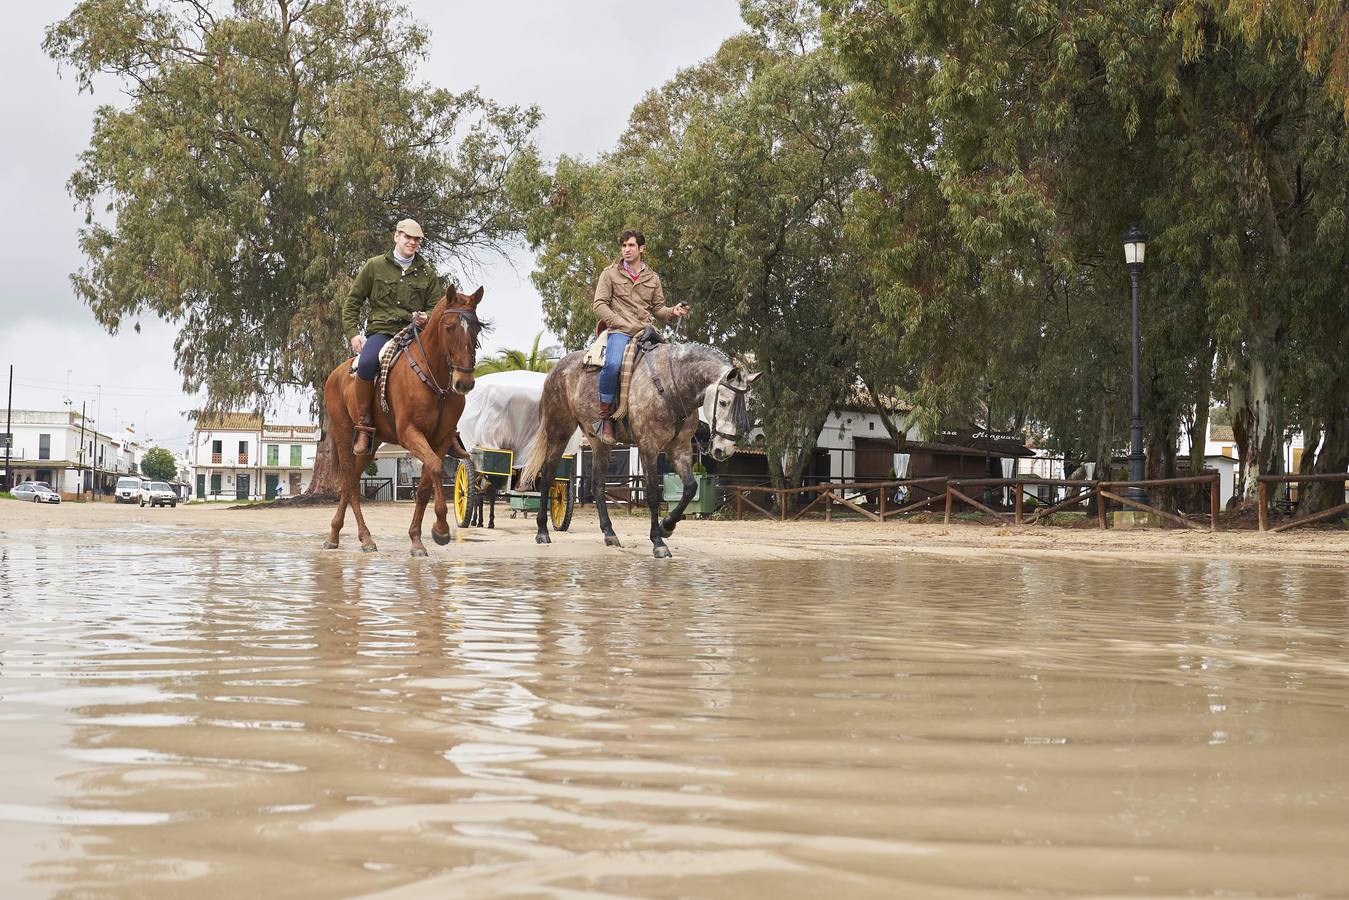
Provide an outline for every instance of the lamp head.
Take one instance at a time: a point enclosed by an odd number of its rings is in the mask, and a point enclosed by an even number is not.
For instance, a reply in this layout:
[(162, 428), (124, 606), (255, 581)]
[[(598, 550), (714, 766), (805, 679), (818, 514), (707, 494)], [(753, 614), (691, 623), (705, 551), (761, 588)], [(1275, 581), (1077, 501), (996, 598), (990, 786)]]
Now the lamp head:
[(1124, 248), (1126, 264), (1132, 270), (1141, 269), (1144, 262), (1148, 236), (1134, 223), (1124, 237)]

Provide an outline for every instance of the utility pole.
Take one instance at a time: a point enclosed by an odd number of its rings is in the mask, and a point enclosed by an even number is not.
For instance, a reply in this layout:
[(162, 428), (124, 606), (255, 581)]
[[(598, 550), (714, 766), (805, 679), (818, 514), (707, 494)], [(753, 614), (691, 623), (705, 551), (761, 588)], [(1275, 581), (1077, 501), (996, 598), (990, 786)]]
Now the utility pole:
[(83, 461), (85, 450), (84, 438), (85, 428), (85, 419), (86, 401), (82, 401), (81, 412), (80, 443), (77, 459), (77, 471), (78, 487), (77, 496), (82, 498), (84, 494)]
[(13, 437), (12, 432), (12, 398), (13, 376), (13, 364), (9, 368), (9, 384), (8, 391), (6, 437), (5, 456), (5, 477), (0, 486), (7, 490), (12, 487), (13, 479), (11, 466)]

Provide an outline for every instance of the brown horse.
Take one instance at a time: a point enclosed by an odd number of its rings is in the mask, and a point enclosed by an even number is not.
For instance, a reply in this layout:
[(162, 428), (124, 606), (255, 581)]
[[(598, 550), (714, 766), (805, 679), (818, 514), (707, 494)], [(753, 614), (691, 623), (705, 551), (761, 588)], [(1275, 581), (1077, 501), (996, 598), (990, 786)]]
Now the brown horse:
[(423, 467), (409, 533), (413, 556), (428, 556), (420, 535), (426, 505), (434, 493), (436, 520), (431, 537), (442, 546), (450, 541), (447, 504), (442, 486), (443, 459), (447, 452), (464, 455), (455, 431), (465, 403), (463, 395), (473, 389), (478, 339), (485, 326), (475, 314), (483, 295), (482, 286), (472, 295), (461, 294), (452, 284), (430, 314), (418, 340), (405, 349), (388, 374), (389, 416), (376, 400), (373, 411), (374, 434), (367, 454), (354, 454), (353, 434), (357, 413), (350, 359), (342, 363), (326, 378), (325, 401), (328, 414), (328, 439), (340, 472), (341, 496), (324, 549), (337, 549), (348, 505), (354, 512), (363, 552), (377, 549), (363, 518), (358, 481), (381, 442), (399, 444), (421, 460)]

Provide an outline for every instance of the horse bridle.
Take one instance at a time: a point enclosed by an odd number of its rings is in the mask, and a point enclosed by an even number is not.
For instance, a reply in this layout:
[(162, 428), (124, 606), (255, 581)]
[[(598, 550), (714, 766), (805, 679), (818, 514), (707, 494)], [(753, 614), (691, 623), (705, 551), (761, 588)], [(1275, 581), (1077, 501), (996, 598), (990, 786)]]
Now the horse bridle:
[[(444, 401), (451, 391), (440, 386), (434, 377), (428, 371), (424, 372), (410, 352), (408, 356), (409, 366), (422, 382), (436, 394), (439, 401)], [(414, 338), (423, 357), (429, 365), (429, 357), (420, 339), (420, 333), (422, 329), (414, 324), (412, 329)], [(467, 316), (467, 320), (471, 325), (477, 322), (476, 316), (471, 310), (460, 308), (452, 311), (459, 313), (462, 322)], [(473, 374), (474, 369), (470, 368), (455, 366), (449, 358), (449, 352), (447, 348), (446, 355), (449, 366), (453, 373)], [(445, 313), (451, 312), (451, 308), (446, 307)], [(431, 319), (427, 320), (427, 326), (431, 325)]]
[[(722, 437), (732, 441), (739, 440), (738, 425), (735, 432), (728, 433), (720, 430), (717, 425), (718, 419), (719, 405), (714, 398), (712, 417), (709, 427), (710, 434), (715, 437)], [(717, 391), (724, 387), (737, 395), (737, 400), (733, 401), (732, 408), (736, 402), (743, 402), (743, 397), (747, 394), (749, 387), (740, 388), (726, 381), (733, 369), (732, 367), (716, 384)]]

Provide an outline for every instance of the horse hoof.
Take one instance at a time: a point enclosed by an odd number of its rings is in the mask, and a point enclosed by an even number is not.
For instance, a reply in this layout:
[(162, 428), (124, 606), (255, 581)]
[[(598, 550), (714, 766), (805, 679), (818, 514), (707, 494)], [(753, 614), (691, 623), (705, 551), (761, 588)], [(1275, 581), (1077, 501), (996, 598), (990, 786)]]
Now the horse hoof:
[(413, 557), (422, 558), (428, 557), (428, 551), (424, 548), (412, 548), (409, 554)]
[(431, 533), (435, 543), (442, 546), (446, 545), (450, 542), (451, 538), (449, 533), (441, 534), (432, 529)]
[(328, 550), (338, 549), (339, 545), (337, 541), (325, 540), (322, 546), (323, 549)]
[(362, 545), (361, 549), (363, 553), (372, 553), (377, 551), (377, 545), (373, 544), (366, 545)]
[(536, 536), (536, 543), (541, 544), (551, 544), (551, 539), (549, 535), (541, 533), (537, 533)]
[(616, 535), (605, 535), (605, 546), (620, 547), (622, 546), (620, 541)]
[(671, 552), (667, 546), (660, 545), (653, 548), (653, 554), (655, 558), (662, 559), (671, 558)]

